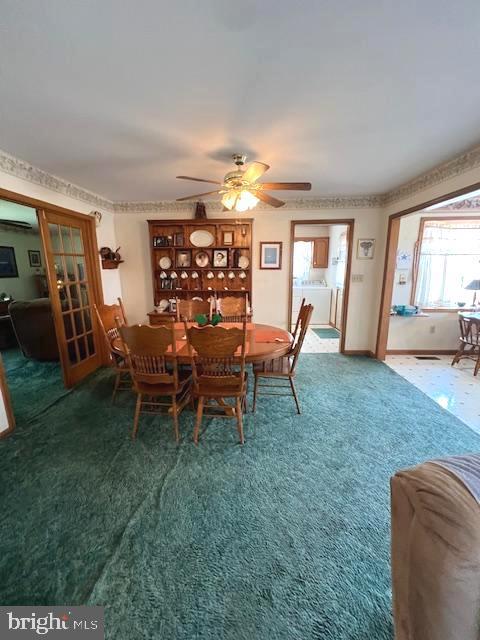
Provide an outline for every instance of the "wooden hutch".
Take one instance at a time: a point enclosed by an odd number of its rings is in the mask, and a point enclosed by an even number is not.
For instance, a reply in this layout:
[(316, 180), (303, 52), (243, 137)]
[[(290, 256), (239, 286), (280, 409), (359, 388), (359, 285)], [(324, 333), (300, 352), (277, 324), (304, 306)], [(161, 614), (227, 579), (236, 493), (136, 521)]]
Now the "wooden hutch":
[(153, 289), (153, 302), (158, 311), (149, 314), (151, 324), (155, 324), (155, 317), (164, 314), (172, 315), (176, 312), (172, 301), (176, 298), (191, 299), (195, 297), (206, 300), (213, 296), (248, 294), (250, 305), (252, 300), (252, 219), (208, 219), (148, 220), (151, 257)]

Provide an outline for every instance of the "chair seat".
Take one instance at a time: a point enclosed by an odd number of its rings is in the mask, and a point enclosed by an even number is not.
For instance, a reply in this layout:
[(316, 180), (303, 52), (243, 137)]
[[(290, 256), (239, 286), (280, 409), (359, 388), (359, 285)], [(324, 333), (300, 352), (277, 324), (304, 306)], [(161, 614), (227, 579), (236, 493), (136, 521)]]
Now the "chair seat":
[(201, 396), (213, 398), (234, 397), (243, 395), (245, 393), (248, 375), (245, 371), (244, 376), (243, 392), (241, 386), (240, 373), (232, 375), (231, 379), (222, 380), (217, 386), (215, 383), (215, 379), (213, 377), (211, 382), (202, 378), (198, 386), (193, 388), (193, 393), (196, 398)]
[(190, 383), (191, 379), (191, 373), (187, 371), (179, 371), (178, 376), (178, 387), (176, 390), (174, 384), (152, 384), (136, 381), (135, 384), (135, 389), (137, 393), (154, 396), (166, 396), (176, 394), (178, 394), (183, 391), (186, 385)]
[(283, 356), (283, 357), (268, 361), (258, 363), (254, 363), (253, 368), (255, 376), (268, 377), (290, 376), (291, 364), (289, 356)]

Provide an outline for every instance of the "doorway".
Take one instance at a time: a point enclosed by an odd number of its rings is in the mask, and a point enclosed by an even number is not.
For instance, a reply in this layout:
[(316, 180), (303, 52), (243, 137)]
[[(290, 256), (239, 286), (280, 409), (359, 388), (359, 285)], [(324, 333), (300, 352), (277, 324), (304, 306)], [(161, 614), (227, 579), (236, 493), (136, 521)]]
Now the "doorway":
[(290, 298), (289, 327), (294, 326), (303, 300), (314, 307), (312, 318), (304, 346), (304, 351), (316, 353), (343, 353), (345, 349), (345, 335), (348, 300), (348, 289), (351, 258), (351, 239), (353, 235), (353, 220), (318, 220), (314, 221), (296, 221), (291, 223), (291, 258), (289, 284)]
[(88, 216), (49, 205), (20, 195), (0, 192), (0, 352), (6, 374), (2, 387), (8, 383), (17, 424), (28, 420), (29, 399), (38, 390), (53, 402), (102, 364), (104, 355), (102, 342), (98, 334), (93, 305), (103, 303), (94, 220)]
[[(450, 353), (451, 349), (440, 349), (438, 344), (429, 344), (423, 349), (416, 343), (413, 348), (403, 340), (400, 345), (397, 339), (398, 331), (389, 338), (392, 316), (397, 312), (391, 307), (399, 302), (408, 308), (417, 306), (424, 311), (426, 306), (429, 313), (438, 318), (438, 314), (443, 312), (456, 314), (459, 310), (456, 306), (455, 302), (464, 302), (465, 293), (460, 301), (451, 299), (452, 309), (438, 308), (428, 308), (432, 305), (417, 304), (419, 292), (417, 290), (424, 223), (421, 218), (449, 217), (455, 219), (476, 220), (479, 216), (474, 214), (480, 192), (478, 183), (389, 216), (383, 281), (375, 357), (380, 360), (385, 360), (387, 352), (408, 355), (408, 350), (423, 355), (434, 355), (444, 351)], [(416, 222), (413, 249), (405, 249), (405, 239), (408, 235), (407, 230), (412, 226), (410, 222), (416, 218)], [(430, 340), (436, 333), (435, 321), (429, 326)], [(410, 295), (402, 297), (398, 291), (408, 291)], [(404, 323), (402, 323), (401, 337), (406, 336)], [(401, 264), (402, 259), (408, 259), (407, 264)], [(415, 335), (420, 326), (416, 324)], [(461, 274), (466, 277), (465, 268)]]

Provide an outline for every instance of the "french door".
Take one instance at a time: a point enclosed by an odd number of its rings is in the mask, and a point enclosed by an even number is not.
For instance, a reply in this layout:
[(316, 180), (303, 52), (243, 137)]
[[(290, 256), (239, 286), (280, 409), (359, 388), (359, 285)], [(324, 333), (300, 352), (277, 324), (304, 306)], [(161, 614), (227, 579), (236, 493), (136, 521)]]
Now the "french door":
[(94, 313), (93, 304), (101, 302), (101, 293), (96, 272), (96, 243), (94, 239), (95, 229), (93, 220), (81, 215), (59, 213), (45, 209), (38, 210), (41, 233), (46, 257), (47, 273), (53, 313), (65, 385), (71, 387), (98, 368), (102, 362), (102, 355)]

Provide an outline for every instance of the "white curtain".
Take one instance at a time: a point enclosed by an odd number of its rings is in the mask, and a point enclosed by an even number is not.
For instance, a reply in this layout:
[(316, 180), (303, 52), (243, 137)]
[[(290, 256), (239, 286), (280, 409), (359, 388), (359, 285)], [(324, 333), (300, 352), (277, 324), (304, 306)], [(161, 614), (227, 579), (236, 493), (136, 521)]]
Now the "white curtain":
[(293, 277), (305, 280), (308, 280), (310, 275), (310, 269), (312, 264), (313, 242), (307, 241), (295, 241), (294, 246), (293, 275)]
[(472, 280), (480, 277), (480, 223), (455, 221), (445, 222), (437, 221), (427, 222), (424, 226), (423, 238), (420, 251), (416, 291), (416, 304), (428, 307), (447, 306), (454, 306), (459, 302), (471, 302), (472, 294), (464, 288)]

